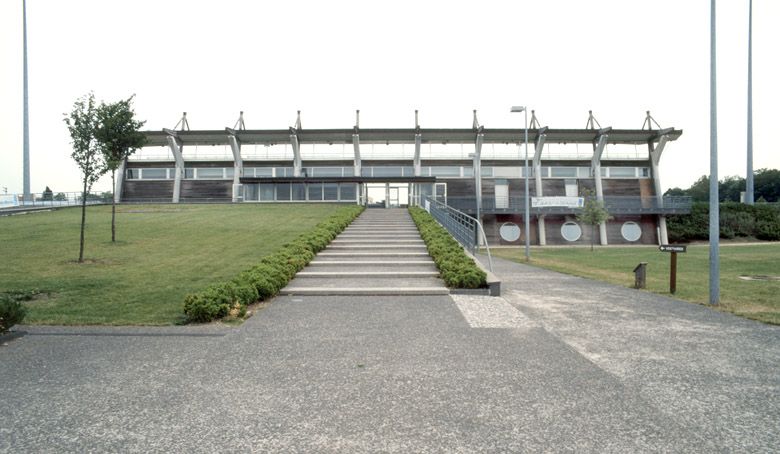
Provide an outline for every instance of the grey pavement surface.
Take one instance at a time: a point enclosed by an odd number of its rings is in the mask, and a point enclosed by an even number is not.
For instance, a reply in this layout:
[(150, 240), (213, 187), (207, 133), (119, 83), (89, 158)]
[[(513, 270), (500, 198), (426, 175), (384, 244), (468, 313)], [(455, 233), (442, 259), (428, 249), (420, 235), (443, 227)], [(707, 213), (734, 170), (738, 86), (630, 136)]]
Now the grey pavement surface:
[(0, 347), (0, 452), (368, 452), (774, 452), (780, 443), (780, 329), (678, 301), (498, 260), (494, 268), (503, 281), (504, 296), (324, 297), (283, 296), (239, 327), (93, 328), (23, 327), (29, 334)]

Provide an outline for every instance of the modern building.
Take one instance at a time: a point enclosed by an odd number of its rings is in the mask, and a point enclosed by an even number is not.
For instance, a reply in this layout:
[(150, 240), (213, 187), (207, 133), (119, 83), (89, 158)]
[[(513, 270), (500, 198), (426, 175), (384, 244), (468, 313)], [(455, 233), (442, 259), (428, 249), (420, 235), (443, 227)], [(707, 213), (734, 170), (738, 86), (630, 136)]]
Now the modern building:
[[(540, 125), (534, 113), (527, 129), (490, 129), (478, 124), (476, 111), (471, 129), (430, 129), (420, 127), (415, 113), (415, 127), (406, 129), (360, 129), (358, 112), (355, 126), (347, 129), (303, 129), (299, 113), (295, 126), (281, 130), (252, 130), (244, 128), (243, 113), (234, 127), (217, 130), (189, 130), (186, 113), (176, 128), (145, 132), (148, 145), (123, 164), (115, 194), (119, 202), (198, 202), (285, 203), (314, 202), (365, 204), (370, 207), (392, 207), (423, 203), (430, 196), (482, 220), (490, 244), (520, 244), (524, 243), (525, 181), (528, 177), (531, 228), (530, 239), (533, 244), (565, 244), (590, 243), (592, 233), (600, 244), (648, 244), (667, 243), (665, 215), (690, 212), (690, 199), (662, 197), (658, 163), (668, 143), (679, 139), (682, 130), (659, 127), (648, 113), (642, 129), (602, 128), (591, 113), (584, 129), (555, 129)], [(575, 219), (585, 196), (602, 199), (612, 218), (593, 233)], [(528, 173), (524, 170), (527, 151)]]

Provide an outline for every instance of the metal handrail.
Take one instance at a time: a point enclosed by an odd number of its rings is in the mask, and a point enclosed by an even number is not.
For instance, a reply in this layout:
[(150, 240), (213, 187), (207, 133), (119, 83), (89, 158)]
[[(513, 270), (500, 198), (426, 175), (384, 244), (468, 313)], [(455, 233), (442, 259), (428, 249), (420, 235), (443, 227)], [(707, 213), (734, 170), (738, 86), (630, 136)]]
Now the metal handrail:
[[(448, 205), (433, 197), (425, 196), (425, 200), (428, 204), (428, 210), (437, 221), (465, 248), (469, 249), (474, 256), (479, 248), (480, 239), (484, 244), (488, 259), (489, 270), (493, 272), (492, 258), (484, 229), (480, 221), (473, 217)], [(466, 232), (459, 231), (452, 221), (455, 220), (462, 228), (465, 224), (456, 218), (465, 219), (476, 227), (476, 231)]]

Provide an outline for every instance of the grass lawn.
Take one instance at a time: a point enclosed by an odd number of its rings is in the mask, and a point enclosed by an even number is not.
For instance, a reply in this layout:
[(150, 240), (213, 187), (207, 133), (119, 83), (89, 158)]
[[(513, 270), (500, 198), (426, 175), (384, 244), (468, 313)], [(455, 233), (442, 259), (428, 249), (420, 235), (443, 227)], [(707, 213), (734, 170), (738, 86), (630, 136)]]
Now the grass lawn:
[(230, 278), (254, 264), (261, 258), (315, 225), (333, 212), (334, 204), (239, 204), (235, 205), (122, 205), (117, 207), (117, 244), (110, 242), (111, 206), (91, 207), (87, 209), (85, 263), (78, 264), (80, 208), (68, 208), (55, 211), (0, 217), (0, 292), (39, 289), (45, 293), (27, 304), (29, 311), (25, 323), (44, 324), (166, 325), (176, 323), (182, 319), (183, 298), (187, 293), (198, 290), (213, 282)]
[[(768, 243), (759, 245), (720, 244), (720, 283), (721, 303), (719, 309), (752, 319), (774, 324), (780, 324), (780, 281), (748, 281), (739, 279), (739, 275), (761, 275), (780, 276), (780, 243)], [(632, 247), (597, 247), (593, 253), (589, 248), (571, 247), (554, 247), (532, 248), (530, 264), (565, 273), (599, 280), (627, 287), (633, 287), (634, 281), (633, 269), (639, 262), (647, 262), (647, 290), (659, 294), (669, 295), (669, 280), (670, 254), (658, 251), (657, 246), (636, 246)], [(686, 254), (678, 254), (678, 269), (676, 298), (699, 304), (707, 304), (709, 288), (709, 249), (707, 245), (691, 245)], [(524, 263), (523, 248), (497, 248), (490, 251), (497, 256)]]

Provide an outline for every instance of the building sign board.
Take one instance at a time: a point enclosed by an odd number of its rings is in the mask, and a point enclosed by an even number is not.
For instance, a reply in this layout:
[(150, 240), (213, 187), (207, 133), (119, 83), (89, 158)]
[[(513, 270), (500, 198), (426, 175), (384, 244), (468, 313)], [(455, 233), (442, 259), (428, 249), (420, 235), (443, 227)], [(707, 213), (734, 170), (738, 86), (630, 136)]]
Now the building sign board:
[(557, 207), (572, 208), (582, 208), (584, 205), (584, 198), (580, 197), (573, 197), (558, 196), (554, 197), (531, 197), (531, 206), (535, 208)]
[(687, 247), (687, 245), (661, 245), (660, 244), (659, 249), (662, 253), (663, 252), (686, 253)]
[(0, 194), (0, 208), (14, 207), (19, 206), (18, 198), (16, 194)]

